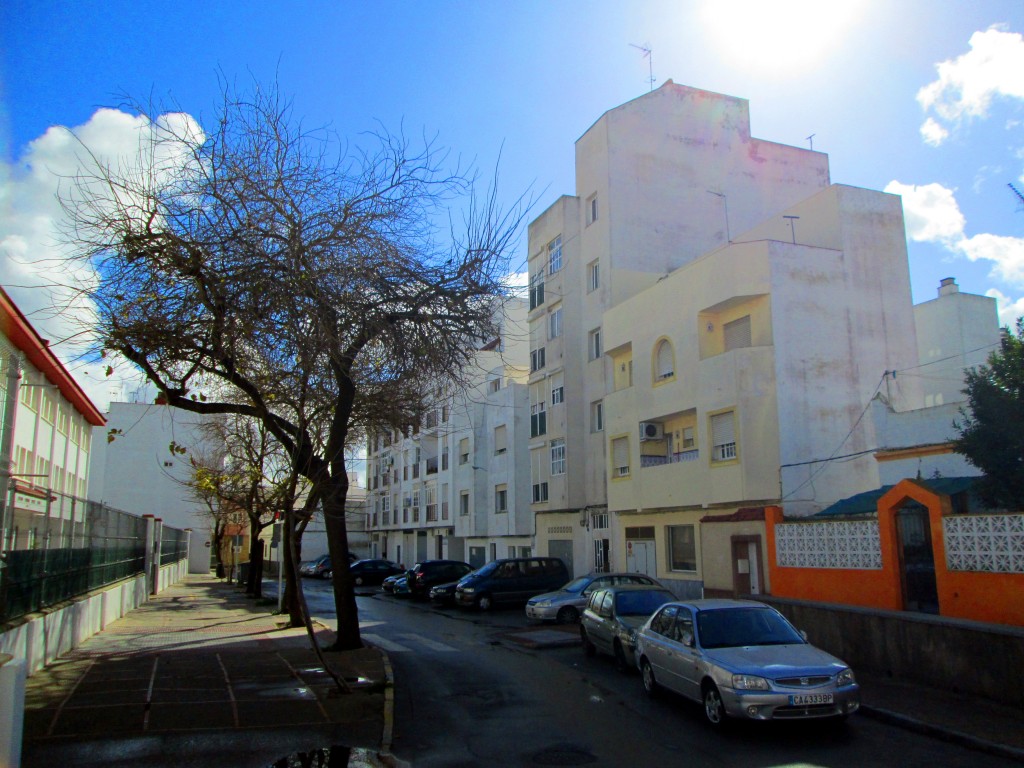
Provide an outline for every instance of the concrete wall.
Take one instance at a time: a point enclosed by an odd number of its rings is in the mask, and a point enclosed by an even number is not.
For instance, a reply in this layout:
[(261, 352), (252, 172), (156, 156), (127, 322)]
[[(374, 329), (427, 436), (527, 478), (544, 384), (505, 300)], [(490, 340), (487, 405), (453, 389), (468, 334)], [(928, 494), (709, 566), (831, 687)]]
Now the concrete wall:
[[(145, 574), (138, 574), (104, 589), (95, 591), (76, 600), (13, 621), (0, 632), (0, 653), (6, 653), (25, 661), (28, 676), (34, 673), (80, 645), (86, 640), (104, 629), (109, 624), (144, 604), (149, 598)], [(187, 572), (187, 559), (160, 568), (157, 593), (184, 578)]]
[(978, 695), (1015, 706), (1024, 706), (1024, 688), (1014, 683), (1024, 665), (1024, 629), (956, 619), (762, 596), (758, 600), (774, 605), (798, 628), (806, 631), (811, 642), (846, 661), (856, 671), (860, 669), (901, 679), (913, 680), (929, 685)]

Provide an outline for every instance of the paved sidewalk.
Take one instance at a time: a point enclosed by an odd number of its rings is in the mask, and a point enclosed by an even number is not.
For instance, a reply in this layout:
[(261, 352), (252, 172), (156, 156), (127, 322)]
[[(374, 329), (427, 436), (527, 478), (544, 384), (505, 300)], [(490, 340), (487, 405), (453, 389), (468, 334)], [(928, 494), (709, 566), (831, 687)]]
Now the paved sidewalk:
[[(1024, 710), (979, 697), (893, 679), (855, 669), (862, 694), (862, 705), (859, 716), (865, 716), (974, 749), (984, 753), (1024, 762)], [(579, 644), (578, 625), (535, 625), (524, 629), (506, 633), (505, 639), (530, 648), (553, 648)], [(1020, 673), (1008, 673), (1007, 681), (1009, 685), (1019, 684)]]
[[(275, 607), (246, 597), (240, 588), (209, 576), (191, 576), (152, 599), (27, 681), (23, 757), (23, 768), (141, 765), (154, 766), (246, 766), (299, 765), (282, 757), (329, 748), (329, 765), (378, 765), (377, 755), (390, 746), (392, 686), (386, 656), (376, 648), (324, 654), (331, 668), (348, 683), (352, 693), (341, 693), (311, 648), (304, 629), (283, 628), (283, 618), (270, 613)], [(333, 632), (318, 626), (321, 646), (333, 642)]]

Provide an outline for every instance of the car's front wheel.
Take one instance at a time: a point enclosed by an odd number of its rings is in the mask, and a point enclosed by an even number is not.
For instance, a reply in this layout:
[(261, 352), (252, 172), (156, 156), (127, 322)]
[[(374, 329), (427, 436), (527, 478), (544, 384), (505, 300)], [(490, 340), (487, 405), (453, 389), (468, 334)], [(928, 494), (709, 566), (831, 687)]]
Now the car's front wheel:
[(579, 610), (573, 606), (565, 606), (559, 610), (556, 617), (556, 621), (561, 624), (566, 624), (577, 623), (580, 618)]
[(353, 580), (355, 585), (360, 586), (364, 585), (364, 577), (359, 575), (356, 575)]
[(658, 692), (658, 686), (651, 665), (648, 660), (645, 658), (641, 660), (641, 674), (644, 691), (650, 697), (655, 697)]
[(704, 711), (706, 719), (712, 726), (719, 727), (724, 723), (725, 717), (724, 707), (720, 693), (717, 688), (713, 683), (709, 683), (705, 686), (703, 695)]

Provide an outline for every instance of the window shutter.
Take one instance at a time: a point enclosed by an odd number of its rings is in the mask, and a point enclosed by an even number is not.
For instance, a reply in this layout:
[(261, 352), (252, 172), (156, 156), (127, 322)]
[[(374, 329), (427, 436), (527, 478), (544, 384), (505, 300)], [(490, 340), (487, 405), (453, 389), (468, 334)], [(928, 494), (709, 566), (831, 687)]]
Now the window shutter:
[(750, 316), (748, 315), (725, 324), (723, 328), (725, 349), (727, 351), (740, 348), (744, 348), (752, 346), (752, 342)]

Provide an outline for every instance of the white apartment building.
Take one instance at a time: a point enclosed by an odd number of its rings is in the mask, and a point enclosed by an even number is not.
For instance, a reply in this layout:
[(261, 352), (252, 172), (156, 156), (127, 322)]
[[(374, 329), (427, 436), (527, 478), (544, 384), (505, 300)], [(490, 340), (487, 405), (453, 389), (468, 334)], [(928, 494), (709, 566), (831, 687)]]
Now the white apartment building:
[(735, 236), (829, 186), (828, 158), (824, 154), (752, 138), (747, 101), (668, 83), (603, 115), (576, 143), (576, 195), (562, 197), (529, 225), (531, 374), (529, 379), (531, 410), (546, 413), (546, 432), (533, 435), (530, 446), (538, 554), (560, 555), (577, 572), (648, 567), (625, 559), (627, 553), (615, 546), (608, 500), (609, 475), (606, 394), (615, 390), (615, 377), (630, 374), (609, 356), (607, 311), (655, 286), (666, 274), (731, 241)]
[(526, 380), (528, 356), (525, 299), (509, 298), (505, 302), (499, 337), (482, 345), (468, 375), (471, 385), (463, 391), (430, 393), (431, 405), (418, 424), (371, 437), (367, 458), (367, 502), (371, 553), (409, 566), (424, 559), (458, 559), (478, 566), (499, 557), (528, 555), (532, 550), (532, 518), (529, 501), (529, 467), (525, 436), (529, 428)]
[(69, 547), (78, 543), (75, 538), (84, 527), (93, 428), (103, 426), (104, 418), (7, 294), (0, 288), (0, 316), (3, 332), (0, 336), (0, 419), (0, 501), (3, 511), (0, 523), (0, 550)]
[(89, 487), (89, 498), (136, 515), (152, 515), (168, 526), (180, 529), (191, 529), (189, 573), (210, 573), (213, 519), (204, 506), (193, 497), (187, 485), (192, 473), (188, 454), (172, 453), (170, 446), (174, 443), (190, 452), (213, 452), (217, 447), (210, 445), (199, 426), (206, 417), (177, 409), (164, 404), (142, 403), (111, 403), (106, 419), (108, 429), (117, 430), (112, 441), (98, 431), (94, 436), (94, 461)]

